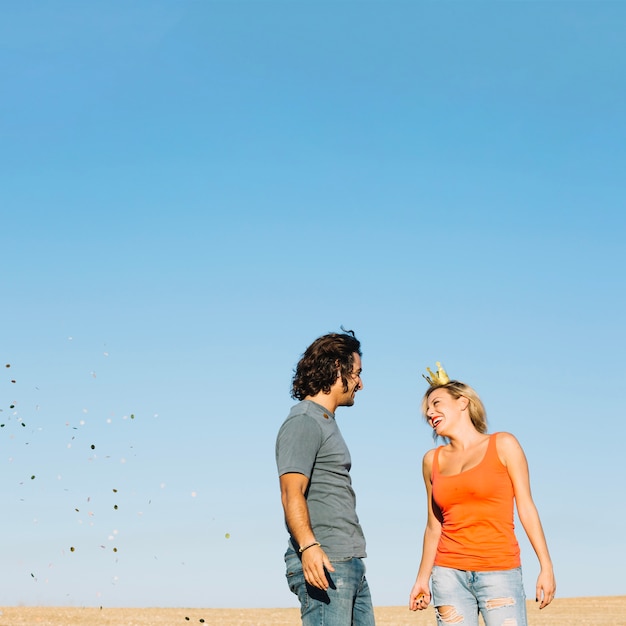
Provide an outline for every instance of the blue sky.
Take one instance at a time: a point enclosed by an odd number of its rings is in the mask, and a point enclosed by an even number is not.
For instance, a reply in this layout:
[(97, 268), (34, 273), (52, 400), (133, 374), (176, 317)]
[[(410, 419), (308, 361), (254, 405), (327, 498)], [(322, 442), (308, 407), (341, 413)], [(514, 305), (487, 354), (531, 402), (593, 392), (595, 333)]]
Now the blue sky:
[[(419, 414), (424, 368), (441, 359), (450, 374), (475, 386), (487, 406), (491, 429), (514, 432), (528, 453), (535, 499), (544, 523), (562, 597), (625, 594), (621, 565), (626, 555), (623, 530), (625, 342), (624, 270), (626, 130), (624, 77), (626, 6), (620, 2), (190, 2), (27, 2), (4, 2), (0, 10), (0, 149), (2, 237), (1, 446), (4, 539), (0, 605), (27, 604), (133, 606), (264, 607), (297, 606), (284, 581), (282, 558), (286, 542), (274, 462), (274, 436), (292, 404), (289, 381), (298, 358), (313, 338), (343, 326), (354, 329), (363, 344), (364, 391), (336, 416), (350, 447), (360, 516), (368, 541), (368, 577), (376, 605), (405, 605), (417, 570), (425, 510), (420, 460), (433, 441)], [(527, 594), (532, 597), (538, 566), (520, 527)]]

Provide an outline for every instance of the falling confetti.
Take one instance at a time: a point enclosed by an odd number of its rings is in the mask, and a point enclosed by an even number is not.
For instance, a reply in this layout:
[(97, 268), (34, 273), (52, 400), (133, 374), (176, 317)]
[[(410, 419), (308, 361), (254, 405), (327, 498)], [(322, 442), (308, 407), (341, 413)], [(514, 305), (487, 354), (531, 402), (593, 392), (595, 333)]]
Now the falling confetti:
[(230, 538), (230, 533), (225, 533), (225, 538), (228, 539)]

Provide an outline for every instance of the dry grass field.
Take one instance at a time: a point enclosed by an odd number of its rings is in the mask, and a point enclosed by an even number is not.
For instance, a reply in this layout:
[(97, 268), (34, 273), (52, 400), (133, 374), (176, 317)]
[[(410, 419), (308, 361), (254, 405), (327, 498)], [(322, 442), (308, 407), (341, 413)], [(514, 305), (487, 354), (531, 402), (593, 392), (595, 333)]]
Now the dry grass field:
[[(203, 624), (213, 626), (300, 626), (298, 609), (217, 609), (99, 608), (37, 607), (0, 607), (0, 626), (182, 626)], [(529, 626), (626, 626), (626, 596), (557, 599), (546, 609), (539, 611), (534, 602), (528, 602)], [(433, 608), (417, 613), (411, 613), (404, 607), (376, 607), (376, 626), (435, 626)]]

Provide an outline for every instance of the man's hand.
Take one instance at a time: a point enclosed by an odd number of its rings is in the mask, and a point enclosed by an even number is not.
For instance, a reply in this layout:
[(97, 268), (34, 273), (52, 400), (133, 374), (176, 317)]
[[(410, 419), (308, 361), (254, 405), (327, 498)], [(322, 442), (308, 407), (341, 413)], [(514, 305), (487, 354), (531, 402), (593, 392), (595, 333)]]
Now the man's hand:
[(330, 572), (334, 572), (335, 570), (323, 549), (315, 545), (302, 552), (302, 566), (305, 579), (308, 584), (325, 591), (329, 588), (329, 583), (326, 575), (326, 571)]

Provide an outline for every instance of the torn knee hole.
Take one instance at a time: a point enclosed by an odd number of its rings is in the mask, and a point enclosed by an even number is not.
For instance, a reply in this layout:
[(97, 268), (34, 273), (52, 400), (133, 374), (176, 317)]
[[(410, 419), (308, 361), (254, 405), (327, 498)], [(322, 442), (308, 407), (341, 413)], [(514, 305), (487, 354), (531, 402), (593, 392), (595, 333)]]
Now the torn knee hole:
[(511, 597), (506, 598), (499, 598), (486, 601), (486, 606), (487, 610), (489, 610), (511, 606), (515, 604), (515, 600)]
[(454, 606), (443, 605), (436, 607), (436, 611), (440, 619), (444, 622), (448, 624), (456, 624), (460, 623), (464, 621), (463, 615), (459, 614)]

